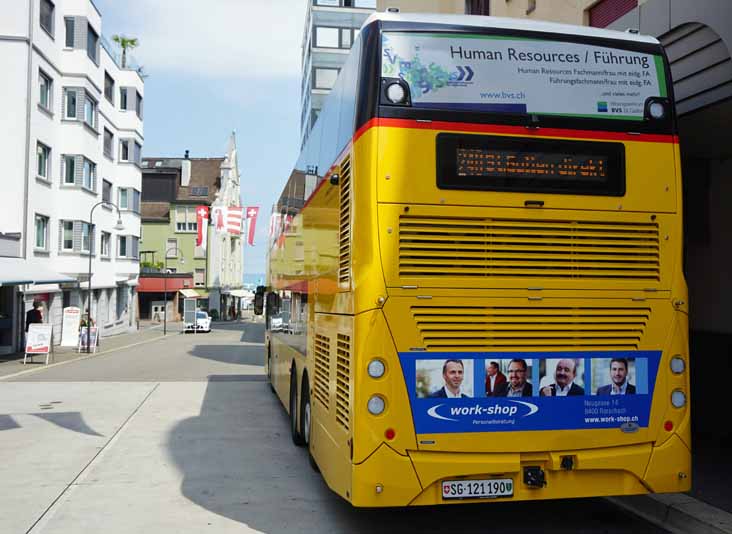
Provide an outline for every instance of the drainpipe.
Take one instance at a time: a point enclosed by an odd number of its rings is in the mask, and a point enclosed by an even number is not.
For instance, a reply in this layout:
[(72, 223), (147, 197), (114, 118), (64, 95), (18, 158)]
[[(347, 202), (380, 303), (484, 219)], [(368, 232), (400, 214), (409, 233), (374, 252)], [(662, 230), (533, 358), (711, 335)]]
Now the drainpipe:
[(33, 30), (34, 24), (34, 0), (29, 0), (28, 51), (27, 92), (26, 118), (25, 163), (24, 197), (23, 210), (22, 258), (27, 260), (28, 238), (28, 223), (29, 201), (29, 170), (31, 114), (32, 106), (31, 106), (33, 82), (32, 77)]

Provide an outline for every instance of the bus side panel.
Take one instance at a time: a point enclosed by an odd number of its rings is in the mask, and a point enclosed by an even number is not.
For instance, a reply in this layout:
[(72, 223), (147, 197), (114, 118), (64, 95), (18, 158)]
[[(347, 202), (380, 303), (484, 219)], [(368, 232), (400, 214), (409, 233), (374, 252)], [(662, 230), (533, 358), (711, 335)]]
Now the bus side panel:
[(305, 367), (305, 356), (301, 354), (296, 350), (288, 345), (276, 334), (271, 334), (270, 343), (272, 355), (272, 382), (278, 397), (279, 397), (285, 408), (289, 412), (290, 388), (290, 373), (293, 363), (296, 365), (298, 376), (298, 389), (301, 382), (302, 372)]
[(351, 500), (351, 440), (353, 423), (350, 405), (353, 393), (353, 316), (316, 313), (312, 333), (311, 353), (309, 358), (308, 373), (311, 390), (312, 425), (310, 450), (317, 463), (326, 482), (331, 489), (345, 499)]

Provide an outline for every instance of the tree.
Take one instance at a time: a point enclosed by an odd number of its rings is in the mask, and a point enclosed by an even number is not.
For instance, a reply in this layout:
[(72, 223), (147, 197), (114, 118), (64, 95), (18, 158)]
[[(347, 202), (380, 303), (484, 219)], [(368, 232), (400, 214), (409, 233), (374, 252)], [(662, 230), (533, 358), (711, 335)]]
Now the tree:
[(126, 69), (127, 55), (127, 50), (130, 49), (130, 50), (138, 46), (139, 42), (137, 38), (133, 38), (122, 35), (113, 35), (112, 40), (119, 45), (122, 49), (121, 67)]

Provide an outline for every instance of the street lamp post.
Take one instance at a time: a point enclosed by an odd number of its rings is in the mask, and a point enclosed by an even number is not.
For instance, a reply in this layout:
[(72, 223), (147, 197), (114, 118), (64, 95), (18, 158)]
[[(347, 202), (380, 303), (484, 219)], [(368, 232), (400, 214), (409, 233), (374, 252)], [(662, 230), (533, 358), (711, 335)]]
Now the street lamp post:
[(110, 201), (102, 200), (94, 205), (90, 210), (89, 223), (89, 250), (88, 273), (87, 329), (86, 352), (90, 354), (91, 326), (91, 318), (92, 286), (91, 282), (92, 276), (92, 260), (94, 237), (93, 212), (99, 205), (107, 205), (116, 208), (118, 215), (118, 220), (113, 229), (120, 231), (124, 229), (119, 208), (116, 204)]
[[(167, 335), (167, 276), (168, 272), (167, 265), (168, 254), (171, 250), (175, 251), (175, 258), (177, 259), (179, 252), (177, 245), (174, 247), (172, 247), (166, 250), (164, 256), (164, 269), (163, 273), (164, 283), (164, 335)], [(183, 257), (179, 260), (183, 263)]]

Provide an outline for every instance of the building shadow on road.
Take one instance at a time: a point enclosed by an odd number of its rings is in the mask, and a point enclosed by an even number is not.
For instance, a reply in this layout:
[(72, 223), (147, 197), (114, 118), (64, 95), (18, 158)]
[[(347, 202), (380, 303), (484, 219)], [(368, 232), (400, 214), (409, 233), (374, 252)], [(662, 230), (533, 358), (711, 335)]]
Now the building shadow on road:
[[(500, 528), (502, 532), (535, 532), (539, 524), (541, 532), (663, 532), (624, 513), (603, 499), (585, 499), (523, 503), (502, 503), (405, 509), (356, 509), (329, 490), (320, 475), (310, 468), (306, 450), (292, 445), (289, 433), (289, 420), (279, 401), (259, 376), (241, 375), (217, 375), (209, 377), (199, 415), (181, 421), (168, 435), (168, 445), (172, 459), (182, 474), (181, 493), (189, 500), (205, 509), (262, 532), (273, 533), (376, 533), (383, 534), (417, 532), (421, 534), (442, 532), (481, 533)], [(550, 521), (559, 511), (566, 521)]]
[(195, 345), (188, 353), (193, 356), (223, 363), (246, 365), (251, 365), (264, 366), (262, 347), (243, 347), (240, 345), (202, 345)]

